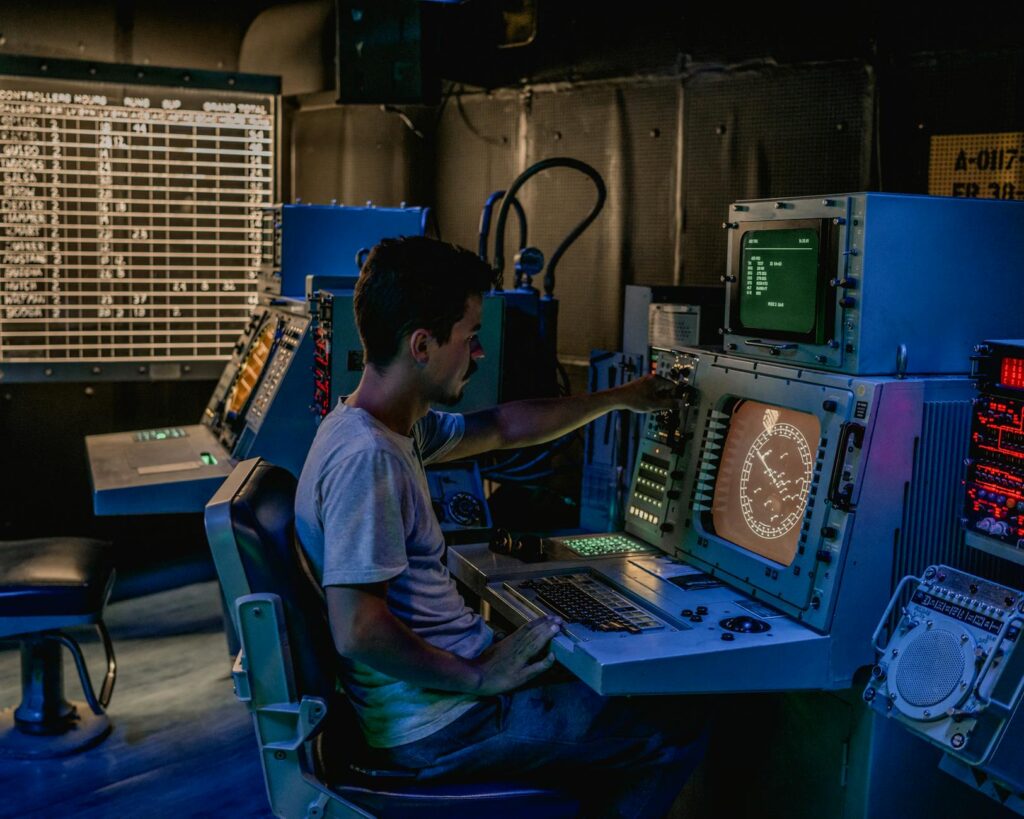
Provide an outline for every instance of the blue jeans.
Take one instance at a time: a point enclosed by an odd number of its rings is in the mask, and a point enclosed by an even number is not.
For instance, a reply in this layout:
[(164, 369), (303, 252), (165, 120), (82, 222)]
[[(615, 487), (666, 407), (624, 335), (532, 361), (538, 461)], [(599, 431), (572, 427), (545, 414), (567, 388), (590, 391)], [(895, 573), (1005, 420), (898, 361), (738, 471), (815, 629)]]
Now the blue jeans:
[(418, 780), (450, 780), (518, 778), (552, 782), (581, 798), (581, 816), (663, 817), (703, 756), (706, 744), (704, 700), (700, 698), (648, 697), (641, 698), (603, 697), (577, 680), (529, 686), (485, 699), (448, 726), (423, 739), (400, 746), (375, 751), (388, 768), (416, 771)]

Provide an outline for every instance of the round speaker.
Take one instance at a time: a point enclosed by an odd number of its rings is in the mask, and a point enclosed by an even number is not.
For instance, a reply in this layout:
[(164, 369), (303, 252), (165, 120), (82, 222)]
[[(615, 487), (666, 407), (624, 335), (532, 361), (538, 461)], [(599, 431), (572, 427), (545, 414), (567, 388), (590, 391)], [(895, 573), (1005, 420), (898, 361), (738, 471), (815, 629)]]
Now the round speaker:
[(946, 715), (947, 710), (960, 704), (969, 694), (975, 671), (975, 641), (967, 631), (952, 631), (939, 627), (929, 628), (920, 626), (913, 629), (891, 645), (895, 656), (889, 667), (890, 692), (896, 695), (892, 705), (906, 716), (918, 720), (938, 719)]

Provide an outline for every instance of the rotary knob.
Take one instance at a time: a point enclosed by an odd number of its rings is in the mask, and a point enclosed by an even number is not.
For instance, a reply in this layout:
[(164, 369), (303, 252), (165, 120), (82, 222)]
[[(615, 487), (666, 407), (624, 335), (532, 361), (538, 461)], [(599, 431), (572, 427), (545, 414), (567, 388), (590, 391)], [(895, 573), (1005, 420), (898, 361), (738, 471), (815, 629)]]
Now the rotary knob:
[(669, 431), (675, 428), (677, 425), (675, 414), (671, 411), (664, 411), (657, 414), (656, 419), (656, 425), (659, 431)]

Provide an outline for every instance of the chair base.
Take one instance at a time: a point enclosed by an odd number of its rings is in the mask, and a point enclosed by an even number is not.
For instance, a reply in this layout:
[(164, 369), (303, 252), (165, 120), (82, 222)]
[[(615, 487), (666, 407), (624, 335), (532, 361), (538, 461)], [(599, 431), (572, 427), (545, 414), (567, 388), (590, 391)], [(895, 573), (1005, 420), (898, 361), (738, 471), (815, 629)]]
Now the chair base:
[(76, 713), (68, 730), (59, 734), (42, 735), (25, 733), (16, 726), (14, 718), (14, 708), (0, 709), (0, 758), (15, 759), (34, 759), (63, 757), (85, 750), (98, 744), (110, 733), (112, 726), (106, 714), (96, 715), (86, 702), (74, 701), (72, 705)]

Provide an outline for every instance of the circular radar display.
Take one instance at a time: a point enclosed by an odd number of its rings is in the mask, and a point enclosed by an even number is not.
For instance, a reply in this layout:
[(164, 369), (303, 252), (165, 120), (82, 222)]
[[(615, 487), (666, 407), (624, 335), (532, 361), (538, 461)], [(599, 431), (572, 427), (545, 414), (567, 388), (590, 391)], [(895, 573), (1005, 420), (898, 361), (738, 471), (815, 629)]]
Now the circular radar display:
[(752, 442), (743, 461), (739, 482), (739, 495), (741, 512), (748, 527), (759, 537), (771, 540), (787, 535), (802, 519), (813, 474), (813, 458), (810, 445), (803, 433), (793, 424), (780, 421), (778, 409), (769, 408), (764, 411), (762, 420), (764, 428)]
[(818, 419), (813, 414), (750, 400), (741, 400), (733, 407), (716, 476), (712, 504), (712, 528), (715, 534), (746, 550), (788, 567), (796, 557), (803, 520), (815, 475), (814, 469), (822, 430)]

